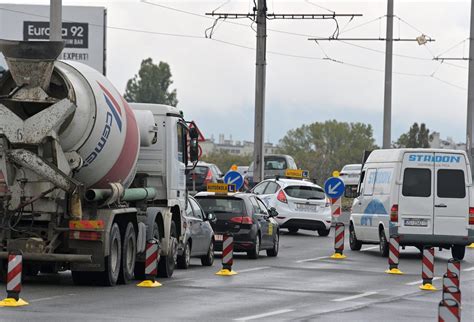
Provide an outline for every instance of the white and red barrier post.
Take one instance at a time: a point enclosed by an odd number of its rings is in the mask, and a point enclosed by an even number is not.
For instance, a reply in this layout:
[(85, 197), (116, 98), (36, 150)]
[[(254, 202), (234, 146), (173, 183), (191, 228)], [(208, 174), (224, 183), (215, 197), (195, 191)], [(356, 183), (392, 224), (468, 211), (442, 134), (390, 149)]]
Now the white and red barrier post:
[(397, 275), (405, 274), (399, 269), (400, 245), (400, 236), (398, 235), (391, 235), (390, 237), (389, 248), (389, 258), (388, 256), (389, 269), (385, 271), (387, 272), (385, 273), (392, 274), (399, 274)]
[(337, 198), (330, 198), (331, 204), (331, 209), (333, 221), (335, 221), (335, 241), (334, 245), (335, 251), (331, 258), (334, 259), (343, 259), (347, 257), (343, 253), (344, 249), (345, 233), (345, 227), (344, 223), (338, 221), (341, 214), (342, 202), (341, 197)]
[(444, 300), (444, 299), (439, 303), (438, 312), (438, 322), (460, 322), (460, 309), (459, 305), (456, 301), (452, 300)]
[(20, 298), (20, 294), (22, 286), (22, 262), (23, 260), (21, 252), (10, 252), (8, 258), (7, 279), (6, 288), (7, 296), (4, 300), (0, 301), (0, 306), (6, 306), (11, 307), (28, 305), (28, 303)]
[(137, 285), (139, 287), (153, 288), (161, 286), (161, 284), (155, 280), (158, 273), (157, 263), (158, 263), (160, 256), (160, 249), (158, 241), (154, 240), (149, 240), (146, 245), (145, 262), (145, 280)]
[(420, 287), (420, 289), (430, 291), (435, 291), (438, 289), (433, 286), (432, 282), (434, 277), (434, 265), (435, 251), (433, 247), (425, 247), (423, 248), (422, 271), (422, 275), (423, 283)]
[(217, 275), (226, 276), (230, 276), (238, 273), (232, 270), (233, 260), (233, 236), (227, 233), (223, 235), (222, 256), (222, 269), (215, 274)]
[(451, 273), (446, 273), (443, 277), (443, 292), (442, 296), (443, 300), (449, 299), (450, 300), (454, 300), (458, 303), (459, 307), (460, 309), (461, 307), (461, 292), (459, 288), (456, 284), (458, 284), (459, 281), (457, 276), (455, 273), (449, 274)]
[(456, 286), (459, 288), (460, 288), (461, 271), (461, 261), (453, 258), (449, 260), (447, 266), (447, 274), (451, 276), (451, 275), (457, 277), (453, 279), (453, 282), (457, 282)]

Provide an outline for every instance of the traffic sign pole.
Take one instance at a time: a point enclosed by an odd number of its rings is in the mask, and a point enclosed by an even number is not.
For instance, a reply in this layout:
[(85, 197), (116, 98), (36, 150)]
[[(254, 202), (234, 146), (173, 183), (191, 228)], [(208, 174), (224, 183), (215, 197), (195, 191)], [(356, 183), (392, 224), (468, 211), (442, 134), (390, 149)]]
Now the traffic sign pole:
[(341, 198), (344, 192), (345, 188), (344, 182), (339, 178), (335, 176), (330, 178), (326, 181), (324, 186), (326, 195), (328, 196), (331, 202), (331, 206), (332, 220), (335, 224), (335, 253), (330, 257), (333, 259), (343, 259), (347, 257), (343, 253), (344, 247), (344, 243), (345, 227), (343, 223), (339, 222), (339, 218), (342, 212), (342, 202)]

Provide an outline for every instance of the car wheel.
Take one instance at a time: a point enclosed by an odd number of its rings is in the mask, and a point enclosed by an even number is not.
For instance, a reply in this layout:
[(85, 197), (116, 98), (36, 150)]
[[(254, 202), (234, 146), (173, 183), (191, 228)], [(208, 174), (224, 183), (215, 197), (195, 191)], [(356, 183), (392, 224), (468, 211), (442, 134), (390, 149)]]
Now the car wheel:
[(318, 235), (324, 237), (328, 236), (330, 232), (330, 229), (318, 229), (317, 232), (318, 230)]
[(176, 225), (174, 221), (172, 221), (170, 231), (171, 236), (170, 241), (170, 250), (168, 256), (161, 256), (158, 266), (158, 277), (164, 277), (168, 278), (172, 276), (174, 271), (177, 258), (177, 250), (178, 246), (177, 241), (177, 234)]
[(299, 229), (297, 228), (288, 228), (289, 233), (290, 233), (294, 234), (298, 232)]
[(389, 244), (385, 235), (384, 229), (381, 227), (379, 230), (379, 250), (382, 257), (388, 257), (389, 253)]
[(466, 247), (463, 245), (453, 245), (451, 248), (452, 257), (457, 260), (463, 260), (465, 256)]
[(275, 257), (278, 255), (279, 249), (279, 233), (277, 232), (274, 237), (274, 241), (273, 246), (271, 249), (266, 250), (266, 252), (267, 256), (271, 257)]
[(214, 262), (214, 242), (212, 239), (209, 246), (208, 252), (206, 255), (201, 257), (201, 264), (204, 266), (212, 266)]
[(182, 255), (177, 257), (177, 262), (178, 268), (182, 269), (186, 269), (189, 268), (190, 264), (191, 252), (191, 246), (189, 241), (187, 241), (183, 251), (183, 253)]
[(124, 284), (128, 284), (134, 277), (134, 272), (137, 253), (137, 245), (135, 229), (133, 223), (129, 222), (127, 226), (123, 237), (122, 250), (122, 263), (119, 278), (119, 283)]
[(247, 252), (248, 258), (253, 259), (258, 259), (260, 250), (260, 234), (257, 234), (256, 240), (255, 240), (254, 244), (254, 248), (251, 250)]
[(349, 231), (349, 241), (350, 247), (352, 251), (357, 251), (361, 250), (362, 246), (362, 243), (357, 239), (355, 230), (352, 224), (350, 224)]

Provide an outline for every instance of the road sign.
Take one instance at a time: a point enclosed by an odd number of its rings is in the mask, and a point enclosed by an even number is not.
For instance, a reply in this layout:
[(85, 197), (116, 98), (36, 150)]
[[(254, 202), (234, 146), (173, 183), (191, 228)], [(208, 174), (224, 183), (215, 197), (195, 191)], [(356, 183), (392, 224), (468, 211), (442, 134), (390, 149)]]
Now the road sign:
[(331, 198), (337, 198), (341, 197), (344, 193), (345, 188), (344, 183), (340, 178), (332, 177), (327, 180), (326, 181), (324, 186), (326, 195)]
[(235, 185), (237, 190), (238, 190), (243, 187), (244, 181), (244, 180), (242, 176), (239, 172), (235, 171), (228, 171), (224, 177), (224, 183), (231, 185), (233, 184)]
[(235, 184), (215, 183), (208, 183), (207, 186), (207, 191), (210, 192), (219, 193), (223, 194), (232, 193), (237, 191), (236, 186)]

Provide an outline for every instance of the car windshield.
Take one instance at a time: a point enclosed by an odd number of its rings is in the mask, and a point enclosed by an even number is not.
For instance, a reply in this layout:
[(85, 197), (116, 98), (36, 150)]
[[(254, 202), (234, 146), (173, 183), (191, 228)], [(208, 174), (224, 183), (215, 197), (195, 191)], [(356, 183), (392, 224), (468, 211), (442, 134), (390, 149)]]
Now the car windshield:
[(206, 213), (212, 213), (216, 214), (220, 213), (239, 214), (243, 214), (245, 205), (243, 200), (234, 198), (216, 198), (202, 197), (198, 198), (198, 202)]
[(312, 199), (321, 200), (325, 199), (325, 194), (323, 190), (321, 188), (312, 186), (290, 186), (284, 189), (286, 194), (291, 197), (295, 198), (306, 199)]
[(343, 167), (342, 171), (361, 171), (361, 165), (347, 165)]
[(287, 163), (285, 158), (281, 157), (265, 157), (265, 167), (264, 165), (265, 170), (283, 170), (287, 169)]

